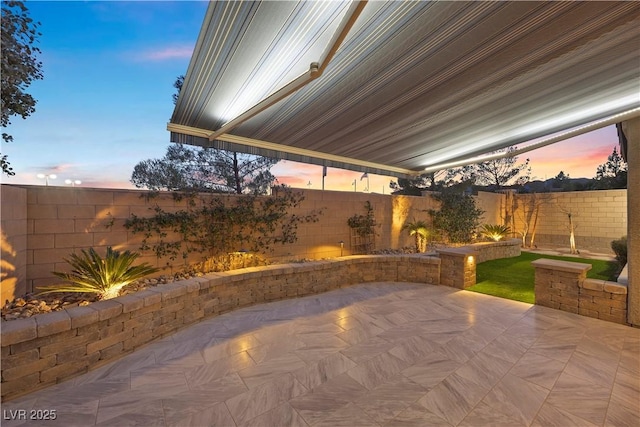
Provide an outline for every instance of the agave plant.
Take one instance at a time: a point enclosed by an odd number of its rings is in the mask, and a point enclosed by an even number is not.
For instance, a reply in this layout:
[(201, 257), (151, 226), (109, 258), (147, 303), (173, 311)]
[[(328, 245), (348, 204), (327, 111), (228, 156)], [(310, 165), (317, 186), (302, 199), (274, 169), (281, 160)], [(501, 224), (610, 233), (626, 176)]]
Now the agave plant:
[(82, 254), (72, 254), (70, 258), (64, 260), (73, 267), (71, 273), (61, 272), (52, 272), (55, 276), (64, 279), (67, 283), (38, 288), (44, 290), (41, 294), (60, 292), (94, 293), (99, 295), (99, 299), (110, 299), (118, 296), (122, 288), (131, 283), (159, 270), (146, 263), (135, 266), (131, 266), (139, 254), (128, 251), (120, 252), (108, 246), (104, 260), (92, 247), (88, 251), (82, 250)]
[(490, 224), (486, 224), (482, 226), (481, 235), (489, 239), (497, 242), (503, 239), (510, 232), (510, 228), (505, 225)]
[(422, 252), (426, 246), (426, 242), (429, 232), (428, 224), (424, 221), (415, 219), (411, 222), (405, 223), (402, 229), (408, 231), (410, 236), (414, 236), (415, 240), (415, 249), (417, 253)]

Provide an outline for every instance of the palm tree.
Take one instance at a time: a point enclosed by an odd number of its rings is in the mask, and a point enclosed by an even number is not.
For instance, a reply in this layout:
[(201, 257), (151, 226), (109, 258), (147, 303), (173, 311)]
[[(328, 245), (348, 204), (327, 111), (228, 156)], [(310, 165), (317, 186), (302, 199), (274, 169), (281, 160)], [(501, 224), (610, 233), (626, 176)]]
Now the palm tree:
[(402, 229), (404, 230), (408, 230), (410, 236), (414, 236), (415, 240), (415, 249), (417, 253), (423, 252), (426, 248), (426, 243), (429, 232), (428, 225), (425, 221), (415, 219), (411, 222), (405, 223)]

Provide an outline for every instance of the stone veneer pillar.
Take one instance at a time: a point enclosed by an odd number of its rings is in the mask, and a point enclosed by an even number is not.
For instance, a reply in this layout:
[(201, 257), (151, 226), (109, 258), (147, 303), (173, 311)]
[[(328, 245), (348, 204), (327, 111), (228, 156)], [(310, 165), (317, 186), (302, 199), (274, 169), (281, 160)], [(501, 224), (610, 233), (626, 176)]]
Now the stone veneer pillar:
[(640, 326), (640, 116), (623, 123), (623, 127), (627, 140), (626, 160), (628, 164), (627, 189), (627, 224), (628, 230), (627, 234), (628, 250), (628, 293), (627, 322), (635, 326)]
[(441, 260), (440, 279), (440, 284), (446, 286), (454, 287), (460, 289), (465, 289), (476, 284), (476, 266), (478, 258), (477, 252), (468, 247), (463, 247), (459, 248), (450, 248), (436, 250)]
[(592, 268), (591, 264), (555, 260), (542, 258), (531, 262), (535, 270), (535, 304), (578, 314), (579, 312), (579, 299), (580, 285), (586, 278), (587, 271)]

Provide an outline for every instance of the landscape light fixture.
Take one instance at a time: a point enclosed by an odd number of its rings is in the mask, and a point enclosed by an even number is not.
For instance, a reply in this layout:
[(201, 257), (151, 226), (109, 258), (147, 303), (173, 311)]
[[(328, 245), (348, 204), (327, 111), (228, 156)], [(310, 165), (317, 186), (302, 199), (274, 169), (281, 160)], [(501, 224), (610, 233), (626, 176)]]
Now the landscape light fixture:
[(344, 241), (341, 240), (339, 243), (340, 245), (340, 256), (342, 257), (343, 255)]
[(58, 177), (54, 174), (45, 174), (39, 173), (41, 174), (37, 174), (37, 177), (41, 179), (45, 179), (45, 186), (48, 186), (49, 184), (49, 179), (55, 179)]

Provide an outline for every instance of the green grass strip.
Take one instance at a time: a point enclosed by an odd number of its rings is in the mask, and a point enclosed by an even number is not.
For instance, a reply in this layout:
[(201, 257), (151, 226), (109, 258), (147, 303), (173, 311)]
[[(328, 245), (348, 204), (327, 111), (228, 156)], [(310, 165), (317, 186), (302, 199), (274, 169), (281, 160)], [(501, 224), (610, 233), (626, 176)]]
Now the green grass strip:
[(593, 268), (587, 272), (587, 278), (615, 281), (618, 270), (618, 264), (614, 261), (545, 255), (526, 252), (517, 257), (500, 259), (484, 262), (477, 265), (476, 284), (466, 290), (533, 304), (535, 302), (534, 287), (535, 272), (531, 262), (538, 259), (543, 258), (574, 262), (579, 262), (591, 264)]

